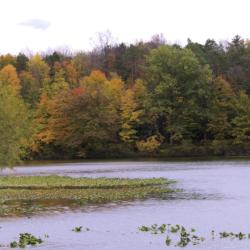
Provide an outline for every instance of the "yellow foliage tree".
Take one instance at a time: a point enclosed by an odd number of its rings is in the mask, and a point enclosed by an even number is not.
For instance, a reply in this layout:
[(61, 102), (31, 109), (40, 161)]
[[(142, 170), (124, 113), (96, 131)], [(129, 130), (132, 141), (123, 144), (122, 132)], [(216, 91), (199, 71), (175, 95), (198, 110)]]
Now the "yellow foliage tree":
[(161, 144), (160, 140), (158, 139), (156, 135), (154, 135), (149, 137), (145, 140), (141, 140), (136, 142), (137, 149), (141, 152), (152, 153), (158, 150)]
[(0, 58), (0, 68), (3, 68), (5, 66), (9, 65), (9, 64), (17, 66), (16, 65), (16, 58), (12, 55), (8, 53), (9, 54), (3, 55), (1, 55)]
[(3, 84), (7, 86), (10, 86), (12, 90), (13, 90), (15, 94), (19, 94), (21, 88), (20, 81), (20, 80), (17, 74), (16, 69), (16, 68), (12, 65), (9, 64), (2, 68), (2, 70), (0, 72), (0, 79)]
[(40, 102), (38, 104), (36, 111), (36, 117), (35, 121), (37, 126), (36, 127), (37, 132), (36, 133), (34, 137), (34, 140), (33, 151), (39, 151), (40, 145), (44, 144), (48, 144), (54, 141), (55, 137), (54, 136), (53, 130), (51, 127), (51, 110), (54, 103), (54, 99), (59, 97), (60, 99), (60, 94), (63, 92), (67, 92), (69, 89), (69, 84), (65, 81), (64, 76), (62, 68), (61, 70), (57, 71), (54, 78), (54, 82), (50, 84), (46, 84), (43, 89), (43, 91), (40, 98)]
[(121, 110), (122, 126), (120, 134), (121, 140), (124, 142), (130, 142), (130, 143), (134, 142), (137, 138), (137, 129), (136, 131), (137, 126), (141, 123), (141, 119), (143, 112), (143, 102), (146, 95), (146, 89), (142, 81), (141, 80), (137, 80), (132, 88), (126, 90), (124, 94), (121, 99)]
[(31, 74), (35, 80), (36, 86), (39, 89), (41, 89), (49, 78), (49, 66), (45, 63), (40, 55), (36, 54), (36, 55), (32, 57), (28, 63), (28, 70)]
[(122, 128), (120, 134), (122, 141), (127, 142), (133, 142), (137, 138), (136, 134), (137, 132), (135, 128), (134, 127), (139, 121), (140, 111), (137, 111), (137, 103), (135, 102), (134, 91), (131, 89), (127, 89), (122, 99), (122, 111), (121, 115), (122, 119)]

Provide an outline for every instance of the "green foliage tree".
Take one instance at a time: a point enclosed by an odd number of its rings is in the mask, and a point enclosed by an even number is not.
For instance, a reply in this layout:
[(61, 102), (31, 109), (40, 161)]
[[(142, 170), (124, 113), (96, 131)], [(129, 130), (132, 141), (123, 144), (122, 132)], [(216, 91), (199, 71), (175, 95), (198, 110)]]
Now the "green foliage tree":
[(31, 133), (31, 122), (28, 111), (22, 99), (13, 92), (10, 86), (7, 86), (0, 81), (0, 138), (1, 142), (0, 147), (0, 166), (5, 167), (9, 166), (13, 166), (18, 163), (24, 155), (26, 151), (25, 150), (29, 145), (29, 140)]
[(218, 141), (232, 140), (232, 121), (236, 114), (236, 106), (235, 108), (237, 97), (230, 84), (221, 77), (218, 77), (213, 80), (211, 88), (210, 112), (210, 114), (208, 125), (208, 131), (211, 137), (210, 139), (215, 140), (218, 144)]
[(237, 103), (236, 104), (237, 114), (233, 120), (232, 122), (233, 126), (233, 129), (232, 134), (234, 138), (234, 143), (240, 145), (249, 144), (250, 140), (250, 100), (248, 96), (243, 92), (241, 91), (239, 94)]
[[(19, 111), (25, 122), (28, 118), (21, 112), (34, 117), (33, 127), (35, 131), (32, 142), (29, 146), (34, 158), (95, 157), (103, 155), (107, 152), (106, 156), (120, 155), (124, 152), (135, 154), (139, 151), (148, 154), (161, 152), (175, 155), (175, 148), (180, 149), (179, 155), (191, 155), (194, 148), (205, 153), (234, 154), (246, 154), (249, 150), (249, 132), (250, 58), (250, 42), (236, 35), (232, 40), (218, 43), (210, 38), (203, 44), (193, 42), (189, 39), (185, 47), (175, 44), (167, 46), (164, 37), (157, 35), (147, 42), (138, 42), (128, 45), (123, 43), (119, 44), (110, 41), (110, 33), (100, 36), (100, 45), (90, 52), (81, 52), (76, 54), (57, 52), (34, 56), (29, 59), (21, 53), (16, 56), (8, 54), (0, 56), (1, 108), (1, 128), (2, 138), (8, 142), (0, 148), (2, 160), (14, 138), (26, 137), (24, 126), (15, 114)], [(22, 154), (25, 143), (20, 146), (12, 147), (15, 157), (8, 153), (10, 161), (4, 165), (13, 165)], [(20, 145), (18, 138), (15, 145)], [(7, 157), (2, 162), (7, 162)], [(13, 125), (9, 126), (13, 120)]]
[(156, 120), (157, 128), (156, 134), (159, 133), (165, 137), (170, 144), (179, 143), (184, 140), (200, 140), (205, 138), (205, 134), (204, 131), (206, 127), (208, 116), (209, 82), (210, 83), (212, 77), (211, 72), (208, 66), (202, 66), (191, 50), (176, 48), (169, 46), (162, 46), (154, 50), (153, 49), (147, 59), (148, 65), (147, 69), (148, 83), (148, 87), (151, 93), (151, 111)]
[(27, 70), (27, 64), (29, 60), (27, 56), (21, 53), (19, 53), (16, 58), (16, 66), (17, 72), (19, 72)]

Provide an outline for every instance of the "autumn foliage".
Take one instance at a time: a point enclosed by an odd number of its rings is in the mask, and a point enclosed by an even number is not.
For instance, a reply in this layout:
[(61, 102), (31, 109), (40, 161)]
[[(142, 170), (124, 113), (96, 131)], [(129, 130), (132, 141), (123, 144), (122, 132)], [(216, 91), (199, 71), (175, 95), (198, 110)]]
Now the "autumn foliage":
[[(247, 155), (250, 149), (250, 80), (249, 67), (250, 50), (249, 43), (237, 36), (224, 47), (210, 39), (203, 45), (191, 41), (183, 48), (177, 45), (168, 45), (161, 41), (155, 40), (145, 43), (141, 42), (128, 46), (124, 44), (107, 45), (87, 53), (83, 52), (73, 55), (56, 52), (42, 56), (37, 54), (29, 58), (22, 54), (15, 56), (9, 54), (0, 56), (0, 116), (2, 120), (0, 126), (2, 141), (6, 142), (6, 147), (0, 147), (0, 164), (13, 164), (21, 157), (37, 159), (99, 157), (157, 156), (190, 155)], [(6, 154), (11, 160), (7, 161)]]

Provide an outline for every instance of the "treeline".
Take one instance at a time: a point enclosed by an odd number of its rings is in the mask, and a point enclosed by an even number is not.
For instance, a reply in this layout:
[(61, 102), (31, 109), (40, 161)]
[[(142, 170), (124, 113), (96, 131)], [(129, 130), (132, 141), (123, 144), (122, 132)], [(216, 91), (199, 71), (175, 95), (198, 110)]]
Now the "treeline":
[(23, 54), (15, 56), (9, 54), (0, 56), (0, 136), (1, 140), (0, 151), (0, 163), (12, 165), (21, 156), (30, 159), (52, 159), (145, 156), (245, 155), (249, 155), (250, 148), (250, 42), (237, 36), (229, 42), (219, 43), (209, 39), (204, 45), (190, 41), (184, 48), (176, 44), (168, 45), (161, 36), (156, 36), (150, 41), (128, 45), (124, 44), (105, 44), (96, 48), (92, 52), (67, 53), (57, 52), (29, 57)]

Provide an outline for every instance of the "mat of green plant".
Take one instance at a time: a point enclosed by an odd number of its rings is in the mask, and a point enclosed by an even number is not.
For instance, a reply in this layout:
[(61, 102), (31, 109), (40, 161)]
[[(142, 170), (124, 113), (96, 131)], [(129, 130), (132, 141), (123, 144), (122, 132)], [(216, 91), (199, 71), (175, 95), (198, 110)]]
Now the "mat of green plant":
[(75, 189), (102, 188), (100, 189), (106, 188), (110, 188), (141, 187), (150, 186), (165, 185), (174, 182), (163, 178), (136, 179), (120, 178), (76, 178), (66, 177), (53, 175), (51, 176), (23, 176), (19, 177), (11, 176), (10, 177), (6, 176), (0, 177), (0, 189), (5, 189), (10, 188), (17, 189), (15, 188), (22, 189), (45, 189), (58, 188)]
[[(106, 178), (77, 178), (54, 176), (31, 176), (27, 177), (0, 177), (0, 216), (6, 216), (14, 214), (25, 214), (31, 206), (33, 212), (41, 210), (41, 206), (53, 206), (53, 204), (61, 204), (69, 206), (73, 204), (83, 205), (88, 204), (97, 204), (111, 202), (115, 202), (139, 199), (144, 199), (150, 197), (159, 197), (163, 195), (175, 191), (168, 186), (172, 181), (162, 178), (140, 179), (128, 179)], [(31, 204), (27, 206), (27, 202)]]

